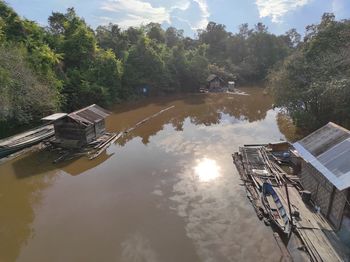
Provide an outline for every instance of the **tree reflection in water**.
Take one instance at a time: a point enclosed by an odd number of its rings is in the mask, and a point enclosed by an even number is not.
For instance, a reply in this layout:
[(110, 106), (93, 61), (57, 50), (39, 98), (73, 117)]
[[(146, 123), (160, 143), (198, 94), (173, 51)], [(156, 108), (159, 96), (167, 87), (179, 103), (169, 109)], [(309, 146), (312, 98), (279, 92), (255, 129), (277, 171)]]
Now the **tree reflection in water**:
[(174, 108), (150, 120), (149, 124), (140, 126), (126, 137), (118, 142), (120, 145), (124, 145), (129, 141), (135, 137), (141, 137), (144, 144), (148, 144), (150, 137), (158, 133), (166, 124), (171, 123), (176, 131), (182, 131), (185, 120), (190, 118), (190, 122), (196, 125), (203, 125), (208, 126), (220, 124), (224, 115), (228, 115), (231, 119), (232, 123), (239, 121), (253, 122), (265, 119), (268, 110), (272, 109), (273, 99), (268, 95), (264, 95), (262, 88), (258, 87), (246, 88), (244, 90), (248, 95), (229, 94), (225, 93), (205, 94), (188, 94), (179, 96), (150, 99), (149, 102), (154, 106), (150, 107), (145, 106), (144, 101), (132, 105), (128, 110), (119, 106), (115, 108), (115, 113), (107, 119), (107, 129), (114, 131), (122, 131), (132, 126), (142, 119), (159, 111), (169, 105), (176, 105)]

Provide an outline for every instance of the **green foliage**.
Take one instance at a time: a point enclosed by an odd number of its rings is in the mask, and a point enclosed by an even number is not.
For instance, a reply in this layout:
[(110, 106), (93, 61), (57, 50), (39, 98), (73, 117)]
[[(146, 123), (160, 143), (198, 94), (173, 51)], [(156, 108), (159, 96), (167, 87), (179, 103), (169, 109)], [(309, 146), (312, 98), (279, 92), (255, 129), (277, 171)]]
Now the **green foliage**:
[(144, 27), (144, 31), (146, 32), (147, 37), (151, 39), (152, 40), (154, 40), (159, 43), (165, 43), (165, 33), (160, 24), (158, 23), (150, 23)]
[(163, 88), (167, 88), (165, 78), (168, 76), (167, 69), (163, 60), (162, 57), (164, 50), (163, 51), (164, 46), (157, 46), (155, 42), (146, 37), (142, 37), (137, 44), (131, 46), (125, 66), (123, 79), (123, 83), (127, 86), (133, 88), (129, 91), (134, 93), (136, 88), (146, 85), (150, 86), (156, 90)]
[(208, 57), (210, 62), (222, 67), (227, 71), (234, 75), (234, 78), (238, 79), (241, 83), (250, 82), (263, 81), (269, 71), (278, 61), (282, 60), (287, 56), (291, 49), (290, 44), (286, 38), (278, 37), (268, 32), (268, 28), (262, 23), (255, 24), (255, 29), (249, 29), (248, 24), (242, 24), (239, 28), (239, 33), (234, 35), (226, 30), (224, 25), (214, 23), (210, 22), (205, 30), (199, 31), (199, 41), (208, 45)]
[(286, 59), (280, 66), (270, 73), (269, 77), (270, 83), (279, 105), (286, 107), (292, 116), (295, 122), (298, 126), (307, 130), (312, 130), (321, 126), (330, 121), (333, 121), (348, 127), (350, 126), (349, 116), (350, 112), (350, 62), (349, 58), (350, 52), (350, 22), (346, 20), (338, 22), (334, 20), (333, 14), (325, 14), (322, 18), (320, 25), (313, 25), (309, 27), (304, 43), (300, 44), (298, 50)]
[(51, 112), (58, 109), (59, 105), (59, 95), (57, 89), (52, 88), (48, 83), (38, 77), (32, 69), (30, 65), (27, 61), (28, 54), (25, 48), (17, 47), (10, 47), (0, 46), (0, 91), (1, 95), (0, 100), (0, 122), (10, 122), (18, 124), (27, 124), (38, 119)]
[[(115, 103), (140, 95), (141, 87), (148, 86), (152, 94), (160, 94), (174, 92), (193, 92), (206, 85), (207, 74), (214, 73), (226, 80), (237, 80), (242, 83), (260, 81), (264, 80), (269, 70), (290, 53), (299, 45), (300, 37), (294, 29), (283, 36), (276, 36), (270, 33), (265, 25), (259, 23), (251, 30), (247, 24), (240, 25), (238, 34), (229, 33), (223, 25), (210, 22), (206, 28), (198, 32), (198, 38), (183, 37), (184, 32), (173, 27), (165, 29), (158, 23), (151, 23), (138, 28), (130, 27), (125, 30), (115, 24), (100, 26), (94, 31), (78, 16), (73, 8), (68, 8), (65, 13), (53, 12), (48, 19), (48, 26), (44, 28), (32, 21), (20, 18), (8, 5), (0, 0), (0, 40), (3, 44), (2, 48), (22, 60), (21, 67), (28, 71), (29, 80), (19, 78), (15, 80), (15, 73), (4, 65), (1, 69), (2, 92), (7, 95), (1, 96), (1, 121), (15, 120), (20, 124), (27, 123), (29, 119), (36, 119), (43, 114), (50, 113), (57, 109), (68, 112), (93, 103), (108, 107)], [(15, 89), (30, 96), (38, 90), (47, 90), (47, 99), (43, 98), (35, 109), (29, 109), (26, 98), (18, 98), (15, 104), (11, 102), (13, 89), (10, 93), (11, 85), (22, 87)], [(329, 15), (324, 17), (323, 28), (333, 26), (334, 19)], [(313, 40), (313, 35), (322, 29), (313, 27), (309, 29), (309, 38)], [(17, 107), (26, 109), (17, 111)], [(8, 61), (3, 59), (2, 64)]]

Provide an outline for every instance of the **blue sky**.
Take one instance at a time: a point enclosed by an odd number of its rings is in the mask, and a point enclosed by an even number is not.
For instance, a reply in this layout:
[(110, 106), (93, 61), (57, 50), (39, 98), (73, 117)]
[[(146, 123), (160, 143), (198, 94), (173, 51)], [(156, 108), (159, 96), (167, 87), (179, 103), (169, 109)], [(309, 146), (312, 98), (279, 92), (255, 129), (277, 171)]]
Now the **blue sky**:
[(6, 2), (11, 6), (22, 16), (28, 19), (36, 21), (42, 25), (46, 25), (48, 16), (54, 11), (64, 12), (69, 7), (74, 7), (79, 15), (93, 28), (101, 24), (116, 23), (125, 28), (129, 26), (137, 26), (141, 24), (146, 24), (152, 21), (160, 23), (164, 26), (173, 26), (185, 30), (185, 34), (192, 37), (198, 29), (203, 29), (209, 21), (225, 24), (229, 31), (236, 32), (240, 24), (247, 22), (251, 27), (258, 22), (262, 22), (268, 26), (271, 32), (281, 34), (291, 28), (296, 28), (302, 35), (306, 25), (319, 22), (321, 15), (325, 12), (334, 12), (337, 19), (350, 18), (350, 0), (7, 0)]

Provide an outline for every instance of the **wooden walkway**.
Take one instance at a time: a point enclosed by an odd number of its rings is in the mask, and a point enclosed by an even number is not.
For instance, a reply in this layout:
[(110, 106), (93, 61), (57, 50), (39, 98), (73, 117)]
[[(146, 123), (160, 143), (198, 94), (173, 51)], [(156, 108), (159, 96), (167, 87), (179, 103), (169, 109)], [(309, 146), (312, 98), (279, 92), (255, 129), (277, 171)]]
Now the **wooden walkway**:
[[(302, 199), (297, 189), (293, 186), (289, 186), (288, 189), (292, 209), (292, 213), (297, 210), (300, 215), (299, 219), (294, 218), (293, 222), (296, 227), (295, 231), (301, 239), (305, 246), (309, 254), (312, 261), (349, 261), (349, 254), (345, 246), (343, 245), (331, 226), (322, 216), (323, 215), (317, 213), (307, 206)], [(275, 189), (279, 196), (284, 206), (288, 206), (285, 188), (279, 187)]]
[[(330, 224), (321, 215), (314, 211), (312, 207), (307, 206), (302, 199), (297, 188), (289, 183), (288, 190), (292, 210), (292, 214), (296, 211), (300, 214), (298, 219), (293, 216), (293, 222), (295, 226), (294, 234), (301, 240), (308, 254), (311, 261), (350, 261), (350, 250), (343, 245)], [(261, 175), (257, 175), (256, 169), (268, 171), (264, 178), (274, 182), (278, 182), (282, 181), (282, 175), (287, 175), (286, 173), (282, 174), (282, 170), (275, 166), (277, 162), (271, 161), (263, 155), (260, 147), (245, 147), (240, 149), (240, 152), (233, 155), (234, 162), (247, 190), (247, 195), (251, 202), (259, 217), (262, 218), (266, 213), (260, 199), (260, 191)], [(285, 187), (277, 184), (274, 188), (286, 209), (288, 205)]]

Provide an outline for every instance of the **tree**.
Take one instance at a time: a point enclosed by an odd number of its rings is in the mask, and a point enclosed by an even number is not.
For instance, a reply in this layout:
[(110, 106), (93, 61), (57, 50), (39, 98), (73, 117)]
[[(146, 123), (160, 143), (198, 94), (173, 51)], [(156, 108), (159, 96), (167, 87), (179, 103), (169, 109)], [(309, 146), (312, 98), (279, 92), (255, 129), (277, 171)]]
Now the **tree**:
[(301, 36), (297, 31), (295, 28), (291, 28), (293, 29), (288, 30), (283, 37), (288, 47), (292, 49), (292, 48), (296, 48), (301, 42)]
[(268, 33), (268, 27), (261, 22), (260, 22), (256, 24), (255, 27), (255, 32), (260, 33)]
[(269, 79), (278, 104), (287, 108), (297, 126), (311, 131), (325, 124), (329, 121), (334, 121), (345, 126), (349, 127), (350, 123), (348, 117), (350, 110), (350, 101), (349, 97), (350, 91), (350, 61), (349, 59), (350, 49), (348, 44), (350, 40), (350, 25), (349, 21), (335, 21), (333, 15), (329, 14), (325, 14), (322, 18), (321, 24), (313, 25), (314, 30), (309, 36), (304, 44), (298, 46), (298, 50), (286, 59), (283, 64), (270, 73)]
[(173, 27), (170, 27), (166, 29), (165, 34), (165, 39), (166, 45), (170, 48), (171, 48), (178, 45), (182, 42), (184, 38), (183, 33), (184, 35), (184, 31), (182, 30), (177, 30), (177, 29)]
[[(41, 27), (36, 23), (20, 17), (4, 2), (0, 2), (0, 39), (4, 48), (21, 50), (22, 68), (28, 71), (29, 80), (23, 79), (14, 82), (21, 86), (21, 92), (31, 94), (37, 90), (49, 89), (47, 97), (53, 97), (52, 105), (45, 100), (38, 112), (29, 111), (34, 118), (59, 106), (61, 111), (71, 111), (93, 103), (108, 106), (139, 94), (140, 88), (148, 85), (153, 93), (162, 93), (195, 91), (205, 84), (209, 73), (215, 73), (228, 80), (236, 78), (241, 82), (263, 81), (270, 69), (301, 45), (310, 46), (305, 54), (309, 59), (313, 59), (318, 49), (328, 45), (327, 41), (321, 40), (330, 37), (328, 28), (336, 28), (341, 27), (330, 14), (324, 16), (321, 24), (314, 27), (308, 38), (313, 38), (312, 34), (324, 34), (315, 41), (309, 41), (299, 44), (299, 37), (296, 31), (290, 31), (284, 36), (271, 35), (264, 24), (258, 23), (253, 30), (246, 24), (241, 25), (237, 35), (227, 31), (225, 25), (209, 22), (205, 30), (200, 30), (197, 38), (185, 37), (183, 31), (170, 26), (165, 31), (159, 23), (150, 23), (145, 26), (122, 29), (117, 23), (100, 26), (94, 31), (78, 16), (73, 8), (68, 8), (65, 13), (53, 12), (49, 18), (47, 27)], [(2, 112), (10, 112), (5, 109), (11, 107), (7, 87), (11, 86), (13, 76), (6, 78), (10, 70), (2, 68), (3, 91), (5, 95), (0, 98), (3, 105)], [(29, 101), (17, 99), (19, 106), (26, 106)], [(33, 83), (26, 87), (21, 83)], [(334, 49), (342, 46), (335, 44)], [(336, 41), (343, 42), (337, 36)], [(11, 118), (6, 116), (4, 122)]]
[(162, 29), (160, 24), (158, 23), (149, 23), (149, 24), (145, 26), (145, 30), (146, 34), (149, 38), (158, 42), (159, 43), (165, 43), (165, 33), (163, 29)]
[(130, 48), (128, 58), (125, 64), (123, 79), (123, 83), (130, 88), (129, 94), (135, 93), (137, 88), (146, 85), (150, 86), (153, 90), (159, 90), (162, 88), (166, 88), (166, 84), (163, 80), (168, 76), (165, 65), (160, 53), (155, 50), (150, 39), (146, 37), (142, 37), (136, 45), (134, 45)]
[(46, 83), (40, 80), (36, 75), (34, 71), (30, 68), (30, 64), (26, 61), (28, 54), (24, 47), (10, 47), (0, 46), (0, 91), (1, 95), (0, 102), (0, 122), (6, 122), (19, 125), (28, 124), (33, 121), (36, 121), (45, 115), (54, 111), (59, 107), (60, 99), (57, 89), (51, 87)]
[(244, 39), (245, 39), (249, 38), (253, 31), (254, 30), (249, 29), (249, 27), (248, 23), (244, 23), (239, 26), (239, 31), (238, 36)]
[(199, 39), (201, 43), (208, 45), (208, 55), (211, 60), (211, 61), (219, 63), (225, 59), (226, 55), (226, 42), (229, 36), (225, 26), (221, 24), (217, 24), (213, 22), (209, 22), (206, 28), (206, 30), (199, 31)]
[(96, 37), (100, 47), (106, 50), (110, 48), (119, 59), (124, 59), (124, 57), (128, 49), (129, 45), (128, 41), (128, 37), (126, 33), (122, 31), (122, 30), (118, 25), (110, 23), (108, 26), (98, 26), (96, 30)]

